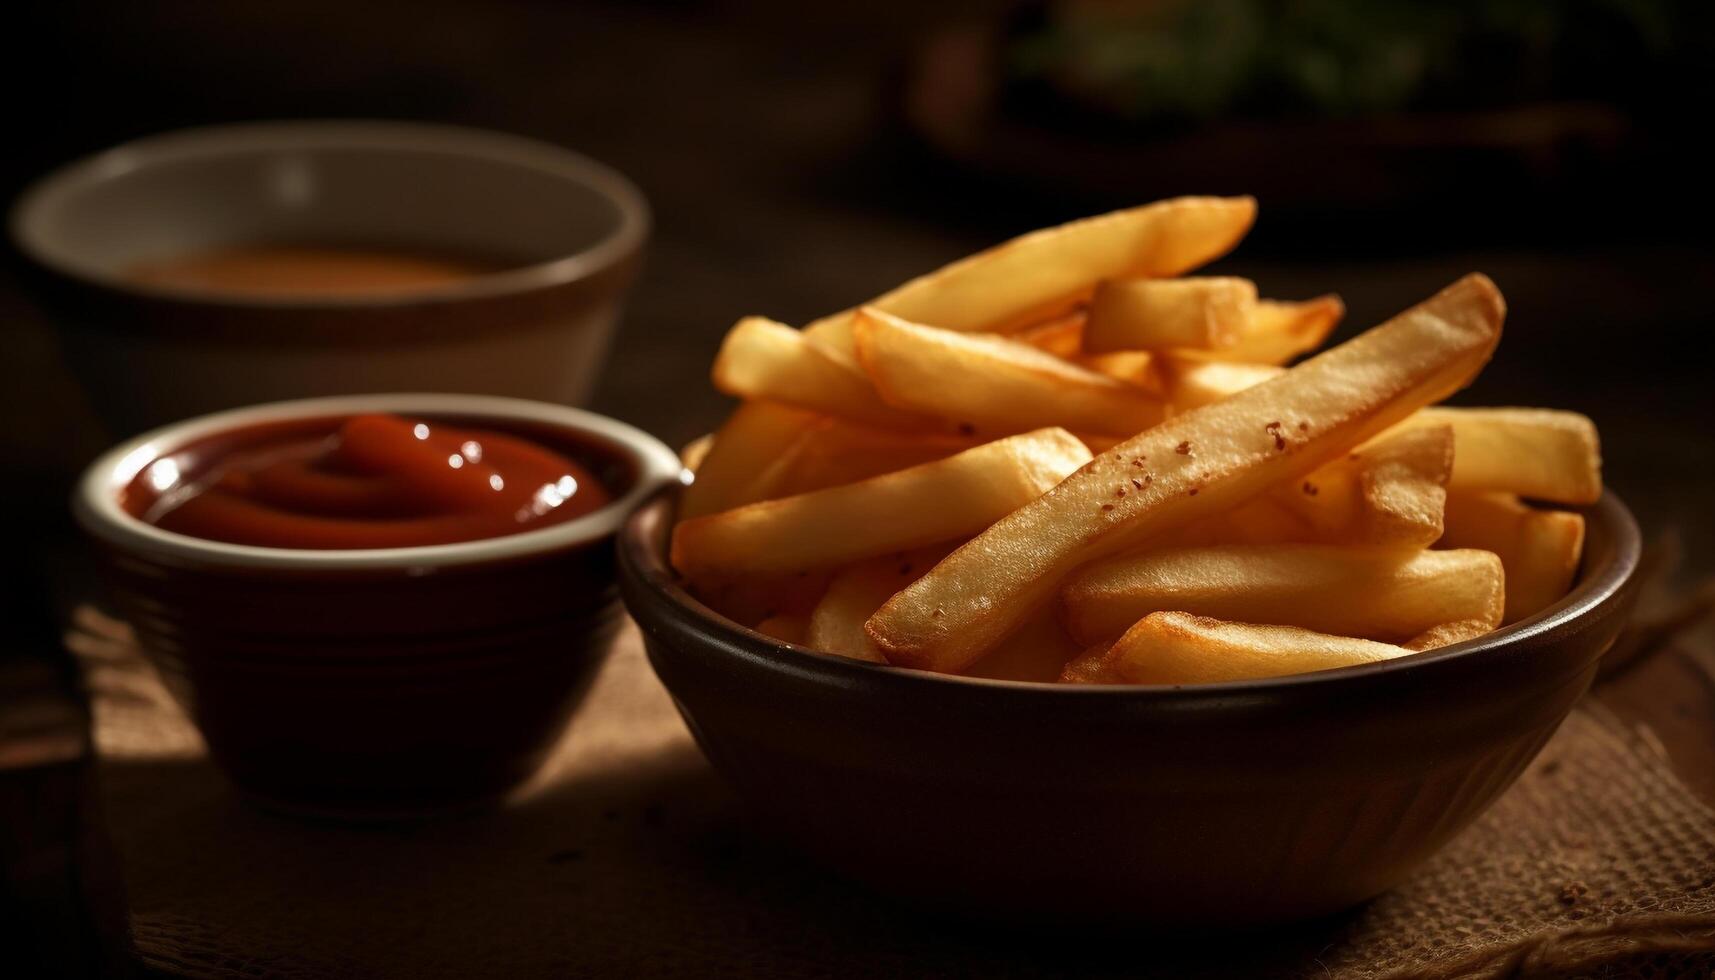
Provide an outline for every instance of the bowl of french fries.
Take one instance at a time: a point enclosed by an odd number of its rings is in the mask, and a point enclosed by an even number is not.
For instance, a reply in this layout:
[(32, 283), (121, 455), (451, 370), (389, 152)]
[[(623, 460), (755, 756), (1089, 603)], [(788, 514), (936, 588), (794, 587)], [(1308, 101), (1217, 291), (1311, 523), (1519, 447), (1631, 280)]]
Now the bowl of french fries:
[(1271, 301), (1243, 278), (1188, 275), (1235, 247), (1256, 216), (1251, 198), (1180, 198), (1033, 232), (799, 329), (751, 316), (730, 331), (713, 365), (714, 384), (743, 401), (717, 432), (685, 449), (690, 483), (638, 511), (620, 539), (622, 588), (654, 666), (707, 755), (781, 837), (887, 892), (963, 910), (1087, 921), (1223, 924), (1280, 920), (1337, 910), (1387, 889), (1469, 823), (1518, 775), (1586, 689), (1629, 612), (1639, 533), (1623, 503), (1603, 489), (1596, 426), (1576, 412), (1441, 406), (1480, 372), (1499, 342), (1506, 307), (1495, 284), (1475, 273), (1349, 340), (1315, 354), (1344, 314), (1338, 296)]

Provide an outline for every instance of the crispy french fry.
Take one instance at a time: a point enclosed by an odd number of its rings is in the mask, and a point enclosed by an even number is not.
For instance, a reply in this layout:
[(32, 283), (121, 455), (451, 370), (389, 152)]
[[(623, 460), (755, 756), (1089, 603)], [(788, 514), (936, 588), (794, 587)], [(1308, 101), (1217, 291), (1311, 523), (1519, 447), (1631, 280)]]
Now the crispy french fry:
[(736, 622), (756, 628), (766, 621), (784, 616), (807, 616), (825, 592), (831, 576), (827, 570), (780, 574), (735, 576), (714, 574), (704, 574), (687, 577), (686, 584), (691, 593), (716, 612)]
[(945, 330), (912, 323), (869, 308), (859, 311), (854, 325), (859, 362), (889, 405), (946, 420), (965, 430), (990, 434), (1007, 434), (1055, 425), (1082, 432), (1128, 436), (1159, 422), (1165, 413), (1161, 402), (1135, 386), (1076, 365), (1010, 338)]
[(1436, 649), (1473, 639), (1491, 632), (1495, 627), (1485, 619), (1463, 620), (1441, 624), (1427, 630), (1403, 644), (1406, 649), (1415, 652), (1419, 652)]
[(1095, 563), (1078, 572), (1061, 591), (1065, 625), (1074, 640), (1087, 644), (1114, 638), (1150, 612), (1177, 611), (1227, 620), (1295, 626), (1327, 633), (1400, 642), (1448, 621), (1468, 619), (1499, 625), (1505, 593), (1501, 561), (1489, 552), (1470, 550), (1395, 552), (1322, 545), (1274, 545), (1162, 550)]
[(1059, 683), (1078, 683), (1097, 684), (1114, 683), (1115, 679), (1109, 674), (1105, 663), (1111, 644), (1101, 643), (1088, 648), (1067, 662), (1058, 678)]
[(1275, 378), (1284, 373), (1285, 369), (1271, 365), (1206, 361), (1170, 356), (1158, 360), (1158, 366), (1170, 405), (1175, 412), (1182, 412), (1219, 401), (1231, 395)]
[(1506, 571), (1506, 596), (1504, 621), (1510, 623), (1532, 615), (1556, 603), (1568, 593), (1580, 561), (1586, 525), (1582, 515), (1561, 511), (1536, 509), (1523, 504), (1514, 494), (1486, 492), (1453, 492), (1447, 499), (1447, 528), (1441, 545), (1456, 548), (1480, 548), (1497, 553)]
[(1259, 300), (1252, 310), (1250, 318), (1232, 344), (1212, 355), (1227, 361), (1274, 365), (1281, 365), (1320, 346), (1344, 316), (1345, 308), (1340, 296), (1329, 294), (1306, 301), (1294, 302)]
[(863, 624), (890, 596), (923, 574), (951, 549), (941, 547), (881, 557), (856, 564), (835, 575), (822, 598), (808, 618), (804, 644), (811, 649), (868, 662), (885, 663), (885, 659), (864, 631)]
[(892, 663), (956, 673), (978, 659), (1052, 597), (1062, 580), (1076, 567), (1138, 545), (1177, 526), (1231, 508), (1277, 484), (1297, 479), (1348, 449), (1467, 384), (1488, 359), (1498, 341), (1505, 305), (1488, 278), (1473, 274), (1377, 328), (1294, 368), (1279, 378), (1170, 420), (1109, 450), (1055, 488), (1000, 520), (882, 607), (865, 627)]
[(1159, 398), (1165, 395), (1165, 382), (1159, 360), (1153, 353), (1145, 351), (1124, 351), (1104, 354), (1083, 355), (1072, 358), (1075, 362), (1089, 369), (1136, 386)]
[(1087, 313), (1081, 309), (1022, 329), (1010, 336), (1014, 339), (1056, 356), (1068, 359), (1076, 358), (1082, 350), (1082, 337)]
[(674, 531), (671, 544), (672, 565), (685, 575), (776, 573), (833, 567), (948, 540), (968, 537), (1048, 490), (1091, 457), (1084, 445), (1062, 429), (1045, 429), (981, 445), (948, 458), (844, 485), (755, 504), (679, 522)]
[(738, 407), (715, 435), (714, 441), (681, 500), (679, 512), (680, 519), (697, 517), (768, 498), (794, 448), (818, 425), (818, 415), (770, 402), (746, 402)]
[(790, 327), (761, 317), (745, 317), (728, 332), (713, 365), (712, 376), (715, 386), (725, 393), (747, 399), (765, 399), (874, 426), (910, 431), (934, 430), (934, 422), (885, 404), (864, 374), (845, 354), (821, 347)]
[(804, 644), (809, 622), (809, 615), (798, 613), (778, 613), (759, 622), (755, 629), (759, 632), (786, 643), (800, 645)]
[(807, 437), (792, 446), (782, 458), (776, 479), (763, 499), (790, 496), (857, 481), (945, 458), (974, 447), (975, 440), (930, 433), (917, 435), (867, 427), (835, 419), (823, 419), (812, 429)]
[(1052, 682), (1058, 679), (1070, 660), (1079, 655), (1080, 649), (1063, 630), (1052, 610), (1044, 610), (1029, 620), (986, 656), (965, 671), (966, 676), (1015, 681)]
[(1178, 279), (1143, 279), (1101, 282), (1096, 288), (1083, 332), (1083, 350), (1092, 354), (1120, 351), (1155, 351), (1183, 348), (1213, 350), (1234, 346), (1251, 318), (1257, 299), (1254, 283), (1237, 277), (1194, 277)]
[(694, 474), (702, 465), (712, 449), (714, 438), (713, 434), (709, 433), (692, 440), (684, 445), (679, 452), (682, 465)]
[[(963, 259), (907, 283), (865, 304), (910, 321), (965, 332), (1004, 332), (1066, 312), (1085, 299), (1099, 280), (1180, 275), (1215, 259), (1235, 246), (1255, 220), (1254, 198), (1183, 197), (1089, 218), (1033, 232)], [(852, 322), (853, 309), (809, 324), (806, 334), (836, 349), (853, 350)]]
[(1425, 409), (1406, 421), (1401, 428), (1443, 425), (1453, 426), (1456, 447), (1453, 470), (1448, 486), (1451, 490), (1504, 491), (1548, 502), (1576, 505), (1594, 503), (1602, 493), (1601, 460), (1597, 430), (1589, 418), (1575, 412), (1529, 408), (1466, 408), (1440, 407)]
[(1444, 426), (1393, 429), (1343, 458), (1321, 467), (1297, 482), (1275, 488), (1271, 495), (1316, 528), (1316, 540), (1375, 547), (1420, 548), (1432, 544), (1442, 536), (1447, 481), (1456, 452), (1452, 428)]
[(1137, 622), (1113, 645), (1104, 661), (1103, 668), (1119, 682), (1138, 684), (1184, 684), (1213, 683), (1288, 675), (1384, 661), (1414, 652), (1396, 645), (1320, 633), (1296, 627), (1234, 623), (1178, 612), (1156, 612)]

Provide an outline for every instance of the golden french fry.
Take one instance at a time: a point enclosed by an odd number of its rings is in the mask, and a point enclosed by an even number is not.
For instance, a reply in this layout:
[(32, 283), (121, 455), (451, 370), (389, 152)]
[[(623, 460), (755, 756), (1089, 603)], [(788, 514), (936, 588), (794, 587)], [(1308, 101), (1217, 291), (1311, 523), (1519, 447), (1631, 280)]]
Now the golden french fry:
[(686, 578), (687, 589), (698, 599), (716, 612), (736, 622), (756, 628), (768, 620), (795, 615), (807, 616), (826, 590), (831, 574), (825, 570), (766, 575), (737, 575), (703, 574)]
[(1088, 648), (1067, 662), (1058, 678), (1059, 683), (1078, 683), (1097, 684), (1114, 683), (1115, 679), (1109, 674), (1105, 663), (1111, 644), (1101, 643)]
[(1403, 644), (1405, 649), (1415, 652), (1419, 652), (1436, 649), (1473, 639), (1491, 632), (1495, 627), (1485, 619), (1455, 621), (1434, 626)]
[(1138, 684), (1190, 684), (1245, 680), (1310, 672), (1384, 661), (1414, 652), (1399, 646), (1369, 640), (1325, 634), (1296, 627), (1234, 623), (1178, 612), (1157, 612), (1142, 619), (1116, 641), (1103, 662), (1104, 670), (1118, 682)]
[(1275, 488), (1271, 495), (1314, 527), (1317, 540), (1365, 546), (1401, 548), (1427, 547), (1442, 536), (1446, 486), (1456, 452), (1453, 431), (1448, 425), (1416, 428), (1397, 427), (1342, 458), (1320, 468), (1296, 482)]
[(966, 676), (1015, 681), (1052, 682), (1058, 679), (1069, 662), (1080, 653), (1080, 649), (1063, 630), (1052, 610), (1043, 610), (1000, 643), (994, 650), (965, 671)]
[[(1253, 198), (1183, 197), (1089, 218), (1033, 232), (963, 259), (907, 283), (865, 304), (906, 320), (964, 332), (1005, 332), (1067, 311), (1085, 299), (1098, 280), (1143, 277), (1163, 278), (1179, 275), (1215, 259), (1235, 246), (1254, 222), (1256, 205)], [(805, 333), (823, 344), (848, 351), (854, 349), (851, 331), (853, 309), (810, 323)]]
[(1171, 356), (1158, 359), (1158, 366), (1169, 402), (1174, 411), (1182, 412), (1219, 401), (1231, 395), (1280, 376), (1286, 369), (1271, 365), (1205, 361)]
[(1579, 566), (1585, 531), (1585, 519), (1576, 513), (1535, 509), (1524, 504), (1513, 494), (1493, 492), (1453, 492), (1448, 495), (1446, 515), (1447, 528), (1441, 545), (1456, 548), (1480, 548), (1497, 553), (1506, 571), (1506, 596), (1504, 621), (1510, 623), (1531, 616), (1565, 597)]
[(835, 575), (822, 598), (808, 618), (804, 645), (815, 650), (864, 661), (885, 663), (885, 659), (864, 631), (863, 624), (888, 598), (923, 574), (951, 549), (941, 547), (881, 557), (854, 565)]
[(1165, 395), (1165, 382), (1159, 360), (1153, 353), (1145, 351), (1124, 351), (1102, 354), (1082, 355), (1072, 358), (1075, 362), (1091, 370), (1136, 386), (1159, 398)]
[(1014, 339), (1059, 357), (1074, 360), (1081, 352), (1086, 312), (1081, 309), (1022, 329), (1010, 335)]
[(769, 402), (747, 402), (739, 406), (718, 431), (709, 450), (696, 469), (695, 478), (682, 497), (679, 510), (680, 519), (698, 517), (767, 498), (798, 443), (805, 439), (820, 419), (812, 413)]
[(1099, 562), (1083, 568), (1061, 591), (1065, 625), (1073, 639), (1086, 644), (1114, 638), (1151, 612), (1177, 611), (1235, 621), (1295, 626), (1327, 633), (1389, 641), (1405, 640), (1448, 621), (1468, 619), (1499, 625), (1505, 593), (1501, 561), (1489, 552), (1470, 550), (1397, 552), (1324, 545), (1272, 545), (1161, 550)]
[(1227, 361), (1274, 365), (1281, 365), (1320, 346), (1344, 316), (1345, 308), (1340, 296), (1329, 294), (1306, 301), (1294, 302), (1259, 300), (1252, 309), (1250, 318), (1232, 344), (1212, 355)]
[(1109, 450), (1051, 490), (988, 528), (882, 607), (865, 627), (892, 663), (952, 672), (967, 668), (1051, 598), (1064, 578), (1078, 566), (1125, 550), (1199, 518), (1226, 511), (1275, 485), (1298, 478), (1423, 407), (1465, 386), (1488, 359), (1499, 339), (1505, 305), (1488, 278), (1472, 274), (1379, 327), (1297, 366), (1279, 378), (1169, 420)]
[(1453, 470), (1448, 486), (1451, 490), (1504, 491), (1543, 501), (1575, 505), (1594, 503), (1602, 493), (1601, 460), (1598, 433), (1590, 419), (1576, 412), (1529, 408), (1468, 408), (1440, 407), (1425, 409), (1406, 421), (1401, 428), (1441, 425), (1452, 425), (1456, 445)]
[(948, 420), (964, 431), (1005, 434), (1059, 425), (1080, 432), (1129, 436), (1160, 421), (1164, 414), (1162, 403), (1137, 387), (1081, 367), (1010, 338), (945, 330), (912, 323), (867, 307), (858, 313), (854, 326), (859, 362), (885, 401), (895, 407)]
[(780, 641), (797, 645), (804, 645), (810, 617), (803, 613), (789, 613), (778, 613), (759, 622), (755, 630)]
[(685, 444), (680, 451), (680, 457), (682, 465), (694, 474), (702, 465), (712, 449), (714, 438), (713, 434), (709, 433), (696, 438)]
[(1048, 490), (1091, 458), (1083, 444), (1062, 429), (1045, 429), (988, 443), (944, 459), (856, 482), (785, 498), (764, 501), (680, 522), (674, 529), (671, 545), (672, 564), (684, 575), (779, 573), (836, 566), (972, 535)]
[(760, 317), (744, 317), (729, 331), (713, 364), (712, 375), (715, 386), (725, 393), (747, 399), (765, 399), (874, 426), (911, 431), (933, 430), (934, 422), (885, 404), (863, 372), (842, 353), (821, 347), (791, 327)]
[(931, 433), (916, 435), (891, 430), (875, 429), (836, 419), (823, 419), (782, 457), (777, 478), (764, 499), (789, 496), (849, 483), (945, 458), (974, 447), (974, 440)]
[(1083, 350), (1092, 354), (1120, 351), (1154, 351), (1184, 348), (1210, 350), (1234, 346), (1251, 318), (1257, 299), (1254, 283), (1237, 277), (1192, 277), (1180, 279), (1144, 279), (1102, 282), (1096, 287), (1083, 332)]

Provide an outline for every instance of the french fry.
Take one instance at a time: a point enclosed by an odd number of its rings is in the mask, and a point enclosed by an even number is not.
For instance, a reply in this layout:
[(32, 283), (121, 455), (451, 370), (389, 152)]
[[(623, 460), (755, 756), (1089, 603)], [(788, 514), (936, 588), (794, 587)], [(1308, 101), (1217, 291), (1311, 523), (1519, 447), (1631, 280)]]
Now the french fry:
[(1114, 683), (1115, 679), (1109, 674), (1105, 663), (1111, 644), (1101, 643), (1088, 648), (1067, 662), (1057, 680), (1061, 683), (1082, 683), (1097, 684)]
[(1106, 673), (1120, 683), (1167, 685), (1213, 683), (1282, 676), (1385, 661), (1414, 652), (1393, 644), (1320, 633), (1296, 627), (1234, 623), (1178, 612), (1157, 612), (1139, 621), (1114, 643), (1102, 664)]
[(1267, 545), (1316, 542), (1319, 536), (1310, 525), (1280, 502), (1265, 494), (1254, 498), (1228, 511), (1208, 516), (1151, 540), (1150, 549), (1208, 547), (1222, 545)]
[(1120, 351), (1155, 351), (1182, 348), (1216, 350), (1236, 344), (1257, 302), (1255, 285), (1248, 280), (1235, 277), (1195, 277), (1179, 279), (1144, 279), (1101, 282), (1094, 292), (1083, 333), (1083, 351), (1096, 354)]
[(1453, 431), (1447, 426), (1393, 429), (1345, 457), (1320, 468), (1295, 483), (1275, 488), (1271, 496), (1291, 509), (1316, 529), (1317, 540), (1376, 547), (1424, 548), (1442, 537), (1447, 483), (1456, 453)]
[(1403, 644), (1406, 649), (1415, 652), (1432, 650), (1473, 639), (1491, 632), (1496, 627), (1484, 620), (1463, 620), (1441, 624), (1427, 630)]
[(1067, 359), (1075, 359), (1082, 352), (1082, 336), (1087, 313), (1081, 309), (1071, 313), (1029, 326), (1011, 335), (1014, 339), (1059, 357)]
[(1536, 509), (1523, 504), (1514, 494), (1489, 492), (1450, 492), (1447, 502), (1447, 528), (1441, 545), (1454, 548), (1480, 548), (1497, 553), (1506, 571), (1506, 595), (1504, 622), (1511, 623), (1526, 618), (1556, 603), (1567, 594), (1580, 562), (1586, 524), (1582, 515), (1561, 511)]
[(1157, 361), (1169, 403), (1174, 411), (1182, 412), (1219, 401), (1234, 394), (1280, 376), (1286, 369), (1270, 365), (1234, 363), (1219, 361), (1204, 361), (1179, 357), (1166, 357)]
[(1505, 305), (1489, 279), (1473, 274), (1377, 328), (1297, 366), (1279, 378), (1169, 420), (1109, 450), (1045, 494), (992, 525), (882, 607), (865, 627), (892, 663), (952, 672), (967, 668), (1051, 598), (1064, 578), (1078, 566), (1138, 545), (1177, 526), (1231, 508), (1277, 484), (1296, 479), (1427, 405), (1465, 386), (1488, 359), (1498, 341)]
[[(1087, 298), (1098, 280), (1143, 277), (1162, 278), (1181, 275), (1226, 253), (1243, 237), (1255, 219), (1254, 198), (1183, 197), (1119, 211), (1033, 232), (963, 259), (906, 283), (864, 305), (913, 322), (964, 332), (1004, 332), (1066, 312)], [(805, 334), (830, 347), (848, 351), (855, 350), (851, 329), (854, 309), (821, 319), (806, 327)]]
[(1052, 610), (1045, 610), (1030, 619), (991, 652), (965, 671), (966, 676), (1015, 681), (1052, 682), (1057, 680), (1068, 663), (1079, 654), (1080, 649), (1063, 630)]
[(1306, 301), (1294, 302), (1259, 300), (1252, 310), (1249, 320), (1231, 345), (1212, 354), (1226, 361), (1273, 365), (1281, 365), (1320, 346), (1344, 316), (1345, 308), (1340, 296), (1329, 294)]
[(783, 617), (808, 616), (826, 590), (832, 574), (825, 570), (766, 575), (737, 575), (703, 574), (685, 579), (689, 591), (716, 612), (736, 622), (759, 629), (763, 623)]
[(702, 465), (712, 449), (714, 438), (712, 432), (692, 440), (684, 445), (680, 451), (680, 457), (683, 467), (694, 474)]
[(1403, 641), (1446, 622), (1468, 619), (1484, 622), (1490, 630), (1500, 622), (1505, 592), (1501, 561), (1489, 552), (1472, 550), (1392, 552), (1323, 545), (1275, 545), (1162, 550), (1087, 565), (1065, 585), (1061, 596), (1065, 626), (1073, 639), (1085, 644), (1115, 638), (1145, 615), (1173, 610), (1226, 620), (1294, 626), (1321, 632), (1379, 640)]
[(912, 323), (867, 307), (858, 313), (854, 327), (859, 362), (887, 404), (950, 421), (962, 430), (992, 434), (1008, 434), (1055, 425), (1082, 432), (1128, 436), (1157, 423), (1165, 416), (1162, 403), (1137, 387), (1081, 367), (1010, 338), (945, 330)]
[(1589, 418), (1575, 412), (1529, 408), (1469, 408), (1435, 407), (1418, 413), (1403, 424), (1402, 428), (1441, 425), (1452, 425), (1456, 446), (1453, 470), (1448, 486), (1451, 491), (1504, 491), (1543, 501), (1573, 505), (1593, 504), (1602, 494), (1601, 459), (1597, 430)]
[(712, 367), (713, 384), (722, 392), (746, 399), (768, 399), (830, 416), (845, 418), (872, 426), (910, 431), (933, 430), (934, 422), (885, 404), (861, 370), (842, 353), (823, 348), (788, 326), (760, 317), (745, 317), (728, 332)]
[(673, 566), (686, 576), (782, 573), (839, 566), (874, 557), (973, 535), (996, 520), (1042, 494), (1091, 458), (1083, 444), (1062, 429), (1044, 429), (978, 446), (948, 458), (848, 484), (749, 505), (680, 522), (674, 529), (670, 550)]
[(1081, 355), (1071, 359), (1078, 364), (1107, 376), (1136, 386), (1159, 398), (1165, 395), (1165, 383), (1160, 363), (1155, 354), (1145, 351), (1124, 351), (1103, 354)]
[(861, 480), (944, 458), (974, 447), (974, 440), (930, 433), (917, 435), (867, 427), (836, 419), (821, 419), (809, 434), (786, 451), (777, 467), (777, 479), (770, 485), (766, 498), (790, 496)]
[(864, 631), (863, 624), (890, 596), (923, 574), (951, 549), (942, 547), (882, 557), (853, 565), (834, 576), (826, 592), (808, 618), (804, 642), (809, 648), (853, 659), (885, 664), (885, 660)]
[(804, 643), (810, 618), (804, 613), (778, 613), (763, 620), (755, 627), (756, 631), (786, 643), (800, 645)]
[(718, 431), (709, 450), (696, 469), (695, 479), (683, 494), (678, 512), (681, 519), (697, 517), (768, 498), (795, 446), (807, 437), (818, 423), (818, 415), (770, 402), (747, 402), (739, 406)]

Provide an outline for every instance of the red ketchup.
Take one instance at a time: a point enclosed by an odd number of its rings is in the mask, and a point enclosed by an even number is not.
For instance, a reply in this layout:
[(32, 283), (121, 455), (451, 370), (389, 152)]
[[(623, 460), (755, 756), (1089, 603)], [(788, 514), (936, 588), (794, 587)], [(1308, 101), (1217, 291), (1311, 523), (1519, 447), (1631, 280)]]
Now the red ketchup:
[(519, 436), (376, 414), (350, 417), (328, 430), (246, 445), (240, 440), (188, 480), (177, 480), (178, 466), (170, 457), (153, 463), (137, 478), (148, 504), (141, 517), (166, 530), (209, 540), (269, 547), (305, 549), (374, 549), (444, 544), (509, 535), (563, 522), (588, 513), (611, 501), (610, 493), (584, 467), (556, 451)]

